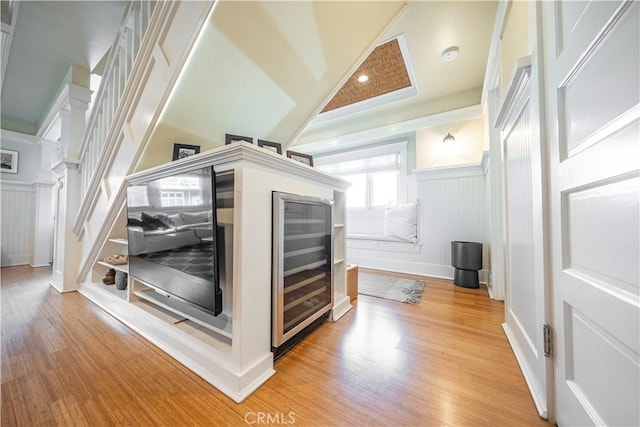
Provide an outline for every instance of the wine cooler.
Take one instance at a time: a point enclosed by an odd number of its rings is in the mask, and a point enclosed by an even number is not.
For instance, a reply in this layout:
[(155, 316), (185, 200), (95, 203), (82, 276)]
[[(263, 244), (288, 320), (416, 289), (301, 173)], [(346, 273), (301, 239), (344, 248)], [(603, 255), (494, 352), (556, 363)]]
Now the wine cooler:
[(332, 202), (327, 200), (278, 192), (273, 192), (273, 263), (272, 344), (275, 349), (288, 347), (294, 337), (299, 336), (327, 317), (333, 302), (333, 264), (332, 259), (333, 239)]

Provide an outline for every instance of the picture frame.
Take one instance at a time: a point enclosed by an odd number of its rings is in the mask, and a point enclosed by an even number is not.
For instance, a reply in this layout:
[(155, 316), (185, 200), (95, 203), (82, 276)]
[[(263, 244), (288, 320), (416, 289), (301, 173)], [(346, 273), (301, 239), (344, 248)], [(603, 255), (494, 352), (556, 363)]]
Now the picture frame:
[(253, 144), (253, 138), (251, 137), (239, 136), (240, 135), (225, 134), (225, 145), (231, 144), (233, 142), (240, 141), (244, 141)]
[(0, 168), (1, 172), (5, 173), (9, 173), (18, 174), (18, 160), (19, 152), (14, 150), (0, 149)]
[(287, 150), (287, 157), (291, 159), (307, 165), (313, 167), (313, 156), (302, 153), (289, 150)]
[(275, 152), (278, 154), (282, 154), (282, 147), (280, 143), (273, 142), (264, 140), (258, 139), (258, 146), (266, 149), (270, 151)]
[(174, 161), (200, 153), (200, 146), (187, 144), (175, 143), (173, 149), (173, 153), (172, 160)]

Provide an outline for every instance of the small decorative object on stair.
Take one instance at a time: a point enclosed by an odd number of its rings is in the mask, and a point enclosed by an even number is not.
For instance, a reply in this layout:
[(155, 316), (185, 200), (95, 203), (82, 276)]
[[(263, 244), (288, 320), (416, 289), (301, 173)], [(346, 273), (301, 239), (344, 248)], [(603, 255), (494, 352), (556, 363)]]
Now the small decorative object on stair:
[(109, 270), (105, 275), (102, 280), (102, 282), (106, 285), (112, 285), (115, 283), (115, 279), (116, 271), (113, 269), (109, 269)]
[(116, 254), (108, 256), (103, 260), (106, 262), (113, 265), (122, 265), (127, 264), (128, 260), (126, 255), (123, 255)]
[(127, 288), (128, 274), (121, 271), (117, 271), (115, 275), (115, 284), (117, 289), (119, 290), (123, 290)]

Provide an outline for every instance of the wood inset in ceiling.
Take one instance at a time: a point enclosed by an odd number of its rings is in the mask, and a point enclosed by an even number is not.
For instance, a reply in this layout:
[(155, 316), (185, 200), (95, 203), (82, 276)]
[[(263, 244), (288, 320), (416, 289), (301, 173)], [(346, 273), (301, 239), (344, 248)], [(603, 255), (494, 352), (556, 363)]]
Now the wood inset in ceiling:
[[(322, 113), (372, 98), (411, 86), (411, 82), (405, 64), (399, 44), (396, 38), (375, 48), (367, 58), (329, 102), (321, 112)], [(362, 74), (369, 76), (369, 80), (363, 83), (356, 81)]]

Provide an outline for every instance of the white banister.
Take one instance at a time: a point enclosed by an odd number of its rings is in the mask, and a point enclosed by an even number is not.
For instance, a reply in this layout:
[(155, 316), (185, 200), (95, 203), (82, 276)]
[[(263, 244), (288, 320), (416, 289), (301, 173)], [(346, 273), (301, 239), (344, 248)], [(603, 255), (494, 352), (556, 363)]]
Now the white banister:
[(98, 162), (111, 134), (117, 110), (121, 108), (120, 101), (136, 58), (156, 5), (156, 1), (130, 1), (126, 3), (118, 32), (110, 51), (102, 80), (94, 101), (94, 106), (90, 116), (80, 148), (80, 165), (82, 198), (84, 198), (91, 184)]

